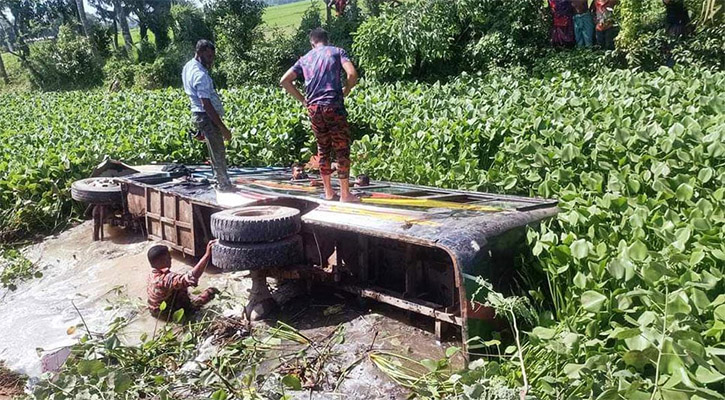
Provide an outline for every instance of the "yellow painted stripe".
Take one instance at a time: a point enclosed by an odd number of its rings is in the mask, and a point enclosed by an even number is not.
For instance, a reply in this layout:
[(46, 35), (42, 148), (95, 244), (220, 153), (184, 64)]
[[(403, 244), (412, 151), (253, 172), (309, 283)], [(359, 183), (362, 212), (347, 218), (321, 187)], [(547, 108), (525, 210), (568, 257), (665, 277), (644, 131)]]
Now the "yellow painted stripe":
[(440, 226), (440, 223), (434, 221), (422, 219), (416, 219), (408, 216), (379, 211), (369, 210), (353, 207), (348, 207), (336, 205), (331, 205), (326, 207), (330, 212), (350, 214), (363, 217), (367, 217), (396, 222), (413, 225)]
[(442, 208), (458, 210), (462, 210), (486, 212), (495, 212), (502, 211), (501, 208), (489, 206), (460, 203), (429, 199), (394, 198), (362, 198), (363, 203), (378, 205), (405, 206), (427, 208)]

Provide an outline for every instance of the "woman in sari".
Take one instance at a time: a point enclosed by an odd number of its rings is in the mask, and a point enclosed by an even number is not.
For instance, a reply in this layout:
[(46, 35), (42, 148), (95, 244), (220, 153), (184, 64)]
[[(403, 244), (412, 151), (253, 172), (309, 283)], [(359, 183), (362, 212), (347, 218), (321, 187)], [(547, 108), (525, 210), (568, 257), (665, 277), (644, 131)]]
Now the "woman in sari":
[(558, 47), (572, 47), (575, 43), (573, 19), (573, 9), (569, 0), (549, 0), (549, 7), (551, 8), (553, 16), (553, 24), (551, 32), (551, 41), (553, 46)]

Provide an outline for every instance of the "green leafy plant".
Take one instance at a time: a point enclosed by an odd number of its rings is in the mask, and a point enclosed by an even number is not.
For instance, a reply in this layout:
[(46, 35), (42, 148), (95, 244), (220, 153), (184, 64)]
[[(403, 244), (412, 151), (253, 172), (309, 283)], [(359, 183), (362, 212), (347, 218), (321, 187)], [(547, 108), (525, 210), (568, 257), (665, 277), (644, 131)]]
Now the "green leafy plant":
[(459, 27), (455, 11), (456, 4), (438, 0), (419, 0), (408, 2), (377, 17), (371, 17), (358, 28), (352, 50), (359, 60), (360, 65), (370, 76), (385, 80), (413, 76), (421, 76), (425, 71), (451, 59), (453, 52), (452, 45), (459, 31)]
[(250, 60), (249, 52), (260, 32), (256, 29), (262, 22), (262, 15), (265, 5), (261, 0), (218, 0), (207, 4), (206, 9), (208, 25), (213, 29), (218, 52), (218, 59), (217, 64), (221, 73), (225, 75), (230, 85), (244, 84), (244, 74), (240, 74), (239, 64)]
[(100, 84), (103, 78), (102, 69), (102, 60), (96, 56), (92, 50), (93, 44), (87, 39), (76, 34), (70, 26), (65, 25), (60, 28), (57, 40), (40, 42), (32, 46), (29, 61), (32, 66), (31, 80), (35, 86), (43, 90), (56, 90), (90, 88)]
[(173, 4), (171, 8), (171, 14), (172, 22), (171, 26), (173, 33), (173, 40), (190, 49), (194, 48), (198, 40), (203, 39), (211, 40), (213, 37), (213, 33), (204, 19), (204, 16), (201, 10), (190, 5), (180, 4)]
[(0, 249), (0, 282), (2, 286), (12, 291), (16, 289), (18, 283), (36, 277), (42, 277), (42, 272), (38, 271), (34, 264), (23, 256), (19, 251), (11, 248)]
[[(725, 73), (701, 68), (663, 68), (652, 72), (617, 70), (591, 74), (563, 73), (534, 78), (514, 69), (481, 77), (464, 76), (447, 83), (424, 84), (363, 82), (346, 101), (355, 140), (352, 148), (354, 173), (366, 173), (375, 178), (445, 187), (558, 198), (561, 211), (556, 218), (528, 231), (528, 241), (535, 259), (523, 266), (544, 274), (536, 305), (544, 309), (532, 330), (521, 326), (521, 357), (515, 348), (461, 376), (482, 381), (493, 379), (509, 388), (523, 388), (520, 357), (528, 378), (529, 394), (544, 398), (722, 398), (724, 377), (722, 340), (725, 330), (724, 230), (725, 214)], [(189, 103), (179, 89), (141, 92), (20, 94), (0, 96), (4, 117), (0, 122), (0, 144), (15, 151), (0, 154), (0, 230), (7, 239), (40, 230), (48, 232), (81, 215), (82, 208), (70, 199), (68, 187), (73, 180), (84, 178), (105, 153), (133, 164), (154, 161), (204, 162), (206, 155), (203, 145), (185, 139)], [(254, 86), (221, 92), (233, 132), (228, 154), (231, 165), (283, 165), (309, 156), (311, 134), (302, 108), (277, 88)]]

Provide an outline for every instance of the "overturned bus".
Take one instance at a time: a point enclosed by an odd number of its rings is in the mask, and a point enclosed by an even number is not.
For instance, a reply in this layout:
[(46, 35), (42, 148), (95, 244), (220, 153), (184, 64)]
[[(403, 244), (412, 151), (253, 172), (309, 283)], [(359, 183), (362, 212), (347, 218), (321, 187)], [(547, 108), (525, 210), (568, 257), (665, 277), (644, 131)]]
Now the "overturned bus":
[(323, 200), (322, 187), (315, 176), (292, 179), (292, 170), (284, 168), (230, 168), (229, 173), (237, 189), (233, 192), (217, 192), (211, 184), (213, 177), (210, 168), (205, 166), (155, 166), (131, 167), (115, 165), (95, 171), (95, 177), (73, 183), (73, 198), (100, 207), (98, 227), (101, 231), (104, 222), (135, 225), (143, 230), (149, 239), (159, 241), (188, 256), (201, 256), (209, 239), (220, 238), (212, 253), (212, 263), (223, 270), (251, 270), (252, 276), (263, 280), (265, 276), (306, 280), (397, 307), (428, 318), (438, 338), (449, 335), (460, 338), (464, 356), (469, 359), (469, 338), (488, 336), (498, 325), (493, 310), (473, 299), (483, 279), (497, 287), (511, 280), (515, 272), (515, 261), (527, 252), (525, 227), (554, 216), (558, 211), (556, 201), (543, 199), (444, 189), (379, 181), (364, 181), (353, 188), (363, 200), (354, 204)]

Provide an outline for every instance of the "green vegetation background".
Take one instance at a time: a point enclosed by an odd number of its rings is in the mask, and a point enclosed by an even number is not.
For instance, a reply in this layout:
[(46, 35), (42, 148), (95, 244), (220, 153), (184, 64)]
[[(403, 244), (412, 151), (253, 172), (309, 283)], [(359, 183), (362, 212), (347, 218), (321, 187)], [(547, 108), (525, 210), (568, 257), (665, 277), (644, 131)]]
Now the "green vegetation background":
[[(481, 24), (483, 32), (458, 53), (449, 43), (470, 15), (458, 20), (436, 2), (369, 20), (357, 32), (363, 39), (353, 46), (368, 72), (382, 80), (365, 79), (347, 102), (355, 141), (352, 148), (354, 173), (367, 173), (376, 178), (447, 187), (558, 198), (562, 212), (555, 219), (527, 231), (532, 256), (522, 261), (518, 289), (506, 294), (528, 299), (527, 315), (502, 311), (512, 322), (519, 318), (523, 341), (522, 358), (501, 344), (502, 338), (482, 338), (483, 351), (491, 355), (461, 375), (439, 370), (406, 384), (420, 396), (479, 398), (491, 387), (521, 388), (527, 375), (531, 393), (545, 399), (723, 399), (725, 380), (725, 243), (725, 77), (718, 26), (678, 49), (675, 68), (657, 68), (665, 59), (661, 49), (672, 44), (655, 22), (647, 29), (640, 27), (640, 2), (628, 1), (622, 4), (622, 52), (550, 51), (543, 36), (531, 37), (511, 29), (526, 25), (545, 33), (546, 27), (537, 15), (505, 13), (519, 23)], [(132, 163), (171, 162), (199, 163), (206, 159), (204, 145), (187, 139), (188, 101), (180, 89), (138, 90), (160, 84), (165, 76), (176, 78), (184, 53), (175, 48), (158, 58), (139, 48), (137, 57), (150, 59), (133, 66), (128, 60), (108, 62), (105, 70), (120, 81), (130, 76), (120, 91), (22, 92), (0, 94), (0, 147), (10, 150), (0, 154), (0, 234), (8, 242), (35, 232), (54, 232), (82, 214), (82, 206), (70, 200), (70, 182), (84, 177), (106, 155)], [(222, 92), (234, 138), (229, 145), (229, 163), (237, 165), (278, 165), (306, 159), (314, 147), (304, 109), (274, 85), (233, 86)], [(320, 10), (305, 10), (296, 33), (279, 47), (257, 31), (244, 39), (256, 44), (258, 52), (225, 61), (230, 81), (276, 81), (280, 68), (306, 46), (305, 28), (320, 25)], [(78, 374), (86, 366), (70, 363), (64, 372), (79, 390), (100, 384), (106, 375)], [(438, 77), (435, 65), (464, 64), (469, 56), (481, 73)], [(300, 5), (290, 5), (264, 17), (290, 32)], [(96, 349), (119, 375), (136, 377), (113, 349)], [(150, 389), (140, 381), (127, 387), (131, 394)], [(483, 291), (478, 300), (498, 304), (494, 293)], [(165, 346), (180, 344), (172, 333)], [(348, 25), (342, 31), (341, 39), (350, 40)], [(649, 14), (658, 22), (661, 9)], [(259, 69), (256, 59), (271, 64)], [(539, 1), (525, 5), (540, 10)], [(381, 36), (391, 40), (376, 46)], [(8, 70), (18, 70), (9, 58)], [(169, 389), (163, 383), (150, 390)], [(357, 23), (354, 16), (340, 23)]]

